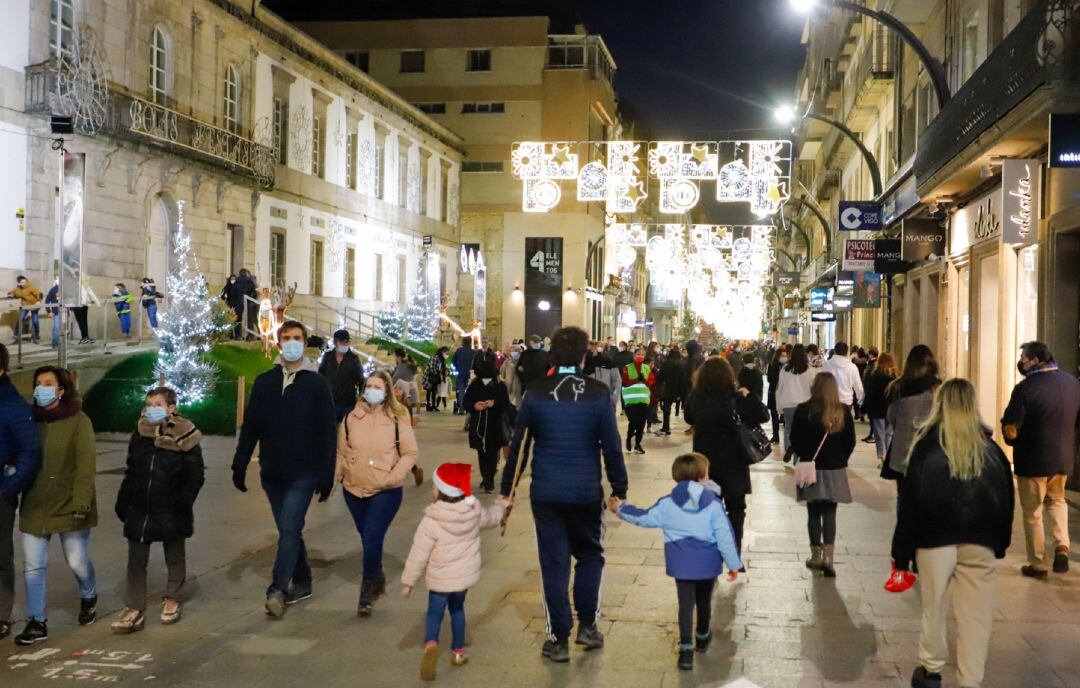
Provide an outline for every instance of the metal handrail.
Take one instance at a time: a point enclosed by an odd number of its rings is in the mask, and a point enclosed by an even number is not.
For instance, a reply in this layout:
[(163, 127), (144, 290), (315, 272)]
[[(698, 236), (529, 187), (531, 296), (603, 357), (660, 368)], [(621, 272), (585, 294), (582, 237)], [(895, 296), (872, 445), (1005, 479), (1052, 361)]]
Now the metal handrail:
[[(377, 324), (377, 315), (346, 305), (338, 312), (332, 306), (319, 300), (315, 304), (339, 314), (341, 324), (346, 325), (350, 322), (356, 323), (358, 335), (363, 336), (366, 328), (369, 336), (381, 338), (397, 346), (413, 353), (426, 361), (431, 359), (430, 355), (397, 338), (391, 337), (379, 331)], [(350, 312), (356, 312), (355, 317), (349, 315)], [(370, 324), (364, 324), (366, 319)]]

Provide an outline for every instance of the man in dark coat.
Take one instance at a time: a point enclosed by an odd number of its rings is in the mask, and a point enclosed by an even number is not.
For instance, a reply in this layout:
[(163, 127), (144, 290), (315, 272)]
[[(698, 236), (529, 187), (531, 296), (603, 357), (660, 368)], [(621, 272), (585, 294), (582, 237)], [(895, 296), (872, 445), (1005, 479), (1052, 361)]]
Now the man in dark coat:
[(29, 405), (21, 398), (8, 376), (9, 356), (7, 348), (0, 343), (0, 639), (6, 638), (10, 634), (15, 582), (13, 532), (19, 494), (32, 484), (41, 464), (41, 447), (38, 433)]
[(450, 359), (456, 375), (456, 389), (455, 414), (467, 414), (463, 404), (465, 393), (469, 383), (476, 352), (473, 348), (471, 336), (462, 337), (462, 343)]
[(336, 420), (340, 423), (345, 416), (355, 407), (359, 391), (364, 385), (363, 365), (358, 354), (352, 350), (350, 334), (346, 329), (340, 329), (333, 334), (334, 348), (323, 356), (318, 370), (319, 374), (326, 378), (330, 386), (334, 402)]
[(569, 597), (571, 556), (576, 560), (574, 579), (574, 605), (579, 619), (576, 643), (589, 650), (603, 647), (604, 639), (596, 624), (604, 560), (603, 533), (604, 490), (601, 480), (601, 468), (605, 469), (614, 499), (625, 500), (628, 482), (610, 390), (602, 383), (584, 375), (582, 369), (588, 345), (588, 335), (578, 327), (561, 328), (552, 336), (551, 357), (555, 371), (526, 388), (502, 479), (501, 494), (507, 498), (513, 492), (519, 453), (526, 431), (537, 438), (532, 466), (531, 503), (537, 538), (544, 598), (548, 619), (548, 640), (543, 644), (542, 656), (554, 662), (569, 662), (569, 638), (573, 623)]
[(1001, 420), (1003, 437), (1014, 449), (1013, 460), (1025, 528), (1028, 562), (1021, 570), (1023, 575), (1035, 578), (1048, 577), (1042, 515), (1044, 503), (1050, 519), (1054, 550), (1053, 571), (1064, 574), (1069, 569), (1069, 549), (1068, 506), (1065, 499), (1065, 484), (1074, 466), (1077, 428), (1080, 423), (1080, 382), (1074, 376), (1059, 370), (1052, 353), (1043, 342), (1029, 342), (1022, 345), (1018, 368), (1025, 377), (1015, 388)]
[(307, 329), (298, 321), (286, 321), (278, 331), (278, 345), (282, 352), (275, 367), (261, 375), (254, 381), (232, 465), (234, 487), (246, 493), (246, 473), (255, 445), (259, 444), (259, 462), (262, 486), (270, 504), (279, 536), (272, 581), (267, 590), (266, 610), (272, 618), (282, 618), (288, 603), (311, 596), (312, 578), (303, 537), (304, 520), (313, 494), (318, 494), (320, 503), (328, 499), (332, 488), (336, 459), (336, 430), (333, 399), (327, 380), (318, 374), (315, 362), (303, 356)]
[(258, 305), (247, 300), (252, 299), (257, 301), (257, 286), (249, 270), (245, 268), (240, 270), (235, 282), (228, 291), (228, 304), (234, 310), (237, 320), (237, 325), (234, 329), (234, 336), (238, 339), (244, 339), (243, 320), (246, 302), (248, 318), (247, 325), (248, 329), (253, 329), (253, 324), (258, 315)]
[(517, 364), (517, 370), (523, 386), (526, 390), (534, 382), (544, 378), (551, 367), (549, 353), (543, 349), (543, 339), (535, 334), (529, 337), (527, 348), (520, 357)]

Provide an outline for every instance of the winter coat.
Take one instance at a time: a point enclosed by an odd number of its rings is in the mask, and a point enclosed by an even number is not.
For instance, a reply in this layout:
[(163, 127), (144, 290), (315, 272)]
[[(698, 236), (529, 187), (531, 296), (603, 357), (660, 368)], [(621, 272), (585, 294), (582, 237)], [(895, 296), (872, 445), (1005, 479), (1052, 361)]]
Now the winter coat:
[(731, 366), (736, 375), (738, 375), (744, 365), (742, 359), (741, 353), (734, 350), (727, 354), (726, 359)]
[(438, 353), (430, 360), (422, 380), (424, 389), (430, 392), (436, 391), (439, 385), (446, 380), (448, 373), (444, 354)]
[(861, 409), (872, 419), (885, 419), (888, 405), (888, 400), (886, 394), (886, 388), (896, 377), (879, 371), (875, 371), (865, 377), (865, 398)]
[(844, 427), (837, 433), (829, 434), (822, 444), (826, 431), (819, 418), (811, 414), (809, 401), (796, 407), (791, 432), (791, 446), (796, 456), (805, 461), (814, 460), (817, 470), (831, 470), (847, 468), (850, 457), (856, 445), (854, 422), (850, 412), (844, 411)]
[(463, 387), (467, 384), (474, 360), (477, 352), (471, 348), (461, 347), (453, 354), (451, 361), (456, 374), (457, 383), (459, 387)]
[(636, 354), (632, 351), (628, 349), (623, 351), (617, 351), (612, 356), (612, 360), (617, 369), (621, 370), (631, 363), (632, 363), (635, 355)]
[[(41, 536), (87, 529), (97, 526), (97, 507), (95, 486), (96, 464), (96, 447), (93, 427), (89, 418), (82, 412), (78, 402), (62, 402), (63, 416), (56, 420), (36, 422), (42, 451), (41, 467), (28, 490), (24, 491), (20, 506), (19, 530), (24, 533)], [(86, 514), (85, 518), (75, 518), (76, 513)]]
[(913, 450), (905, 479), (900, 486), (897, 523), (892, 544), (892, 555), (898, 569), (907, 570), (914, 560), (917, 549), (967, 544), (982, 545), (993, 550), (996, 558), (1003, 558), (1011, 542), (1014, 507), (1014, 488), (1008, 461), (999, 447), (989, 437), (983, 452), (983, 472), (976, 479), (964, 481), (951, 477), (947, 457), (941, 446), (935, 426), (920, 440)]
[(512, 359), (507, 359), (511, 362), (502, 366), (499, 372), (499, 380), (505, 385), (510, 403), (516, 409), (520, 406), (524, 390), (522, 383)]
[(524, 388), (528, 389), (530, 385), (546, 376), (551, 366), (549, 353), (542, 349), (527, 348), (520, 357), (517, 363), (517, 370)]
[(795, 373), (784, 368), (780, 370), (776, 398), (776, 407), (780, 410), (795, 407), (810, 399), (812, 382), (818, 371), (813, 368), (808, 368), (802, 373)]
[(124, 291), (114, 295), (114, 299), (113, 303), (117, 314), (131, 314), (131, 306), (134, 301), (134, 297), (128, 292)]
[(403, 361), (394, 367), (391, 377), (393, 382), (401, 380), (409, 382), (414, 382), (418, 371), (417, 365), (409, 361)]
[(687, 389), (686, 384), (685, 362), (681, 357), (677, 359), (668, 359), (664, 361), (658, 372), (657, 381), (659, 392), (659, 396), (664, 402), (673, 403), (685, 398)]
[(590, 377), (604, 384), (610, 390), (613, 404), (618, 404), (622, 386), (620, 370), (612, 357), (606, 354), (600, 354), (590, 353), (586, 358), (584, 373)]
[(685, 349), (686, 351), (686, 362), (685, 367), (686, 383), (686, 387), (688, 391), (692, 389), (693, 385), (693, 377), (696, 372), (704, 362), (705, 358), (702, 352), (700, 344), (696, 340), (691, 340), (686, 343)]
[[(486, 452), (492, 449), (506, 446), (510, 437), (504, 437), (503, 426), (503, 416), (512, 411), (506, 386), (496, 377), (486, 386), (480, 378), (475, 378), (468, 386), (463, 402), (464, 408), (469, 414), (469, 447)], [(484, 401), (495, 401), (494, 407), (480, 411), (475, 410), (474, 405)]]
[(594, 503), (603, 499), (604, 492), (601, 480), (601, 451), (603, 455), (603, 465), (614, 496), (625, 499), (628, 478), (624, 461), (619, 430), (608, 388), (596, 380), (566, 369), (559, 370), (528, 387), (519, 410), (501, 485), (501, 494), (508, 496), (511, 492), (518, 457), (526, 432), (530, 433), (535, 441), (532, 462), (531, 498), (536, 501), (566, 503)]
[(1028, 373), (1026, 378), (1016, 385), (1001, 420), (1002, 425), (1014, 425), (1017, 429), (1016, 440), (1006, 440), (1014, 449), (1013, 459), (1016, 475), (1026, 477), (1047, 477), (1055, 475), (1072, 475), (1075, 459), (1077, 430), (1080, 426), (1080, 384), (1074, 376), (1056, 369)]
[(339, 408), (350, 408), (355, 406), (358, 396), (358, 390), (363, 388), (364, 382), (363, 364), (358, 355), (351, 349), (343, 355), (341, 361), (337, 360), (337, 351), (333, 349), (324, 354), (318, 369), (319, 374), (326, 378), (330, 387), (334, 405)]
[[(255, 283), (252, 279), (245, 275), (239, 275), (228, 293), (228, 305), (237, 311), (242, 311), (245, 303), (245, 297), (257, 300), (257, 295), (258, 291)], [(249, 306), (249, 311), (254, 307)]]
[(6, 372), (0, 379), (0, 494), (7, 497), (13, 497), (30, 487), (41, 466), (41, 443), (30, 407), (18, 393)]
[(334, 469), (336, 426), (332, 395), (326, 379), (319, 375), (314, 361), (306, 358), (288, 386), (284, 388), (285, 374), (279, 357), (278, 365), (258, 376), (253, 384), (232, 464), (233, 472), (245, 471), (251, 458), (255, 445), (259, 444), (259, 464), (262, 477), (275, 481), (290, 481), (315, 478), (320, 491), (330, 489)]
[(777, 408), (776, 401), (779, 378), (782, 366), (777, 358), (768, 364), (766, 371), (766, 380), (768, 384), (768, 390), (769, 403)]
[(146, 308), (152, 305), (157, 305), (157, 298), (164, 298), (164, 294), (160, 293), (154, 284), (146, 284), (141, 286), (141, 305)]
[(190, 538), (194, 531), (193, 505), (204, 482), (204, 463), (200, 444), (201, 434), (189, 420), (174, 416), (158, 424), (151, 424), (141, 419), (129, 442), (125, 474), (117, 496), (115, 513), (124, 524), (124, 535), (127, 539), (143, 543), (159, 542)]
[(694, 427), (693, 451), (704, 454), (709, 459), (709, 477), (729, 490), (743, 494), (751, 493), (750, 469), (745, 457), (740, 454), (737, 422), (749, 424), (764, 422), (769, 418), (768, 410), (754, 397), (744, 397), (738, 392), (732, 390), (695, 393), (687, 404), (685, 411), (685, 420)]
[(906, 473), (908, 464), (908, 455), (913, 444), (917, 426), (930, 415), (934, 391), (940, 382), (935, 377), (903, 383), (897, 391), (893, 391), (886, 412), (886, 419), (893, 431), (892, 440), (887, 452), (886, 466), (889, 470), (883, 472), (883, 476), (890, 478), (901, 477)]
[(472, 496), (458, 502), (437, 501), (425, 508), (423, 517), (416, 531), (402, 574), (402, 584), (415, 587), (422, 573), (426, 573), (426, 584), (429, 591), (445, 593), (467, 591), (479, 582), (482, 563), (480, 544), (481, 530), (498, 526), (505, 513), (505, 506), (495, 505), (485, 508)]
[[(50, 304), (54, 305), (59, 304), (59, 285), (54, 284), (45, 295), (44, 303), (48, 305)], [(59, 308), (55, 307), (50, 307), (45, 309), (48, 314), (55, 316), (59, 314)]]
[(752, 396), (755, 396), (758, 400), (763, 400), (764, 380), (762, 374), (756, 363), (745, 364), (738, 374), (738, 385), (749, 390)]
[(34, 305), (42, 301), (43, 296), (41, 291), (28, 280), (25, 287), (17, 286), (9, 292), (9, 296), (20, 299), (21, 305), (25, 307)]
[(365, 403), (359, 403), (346, 417), (338, 431), (335, 482), (341, 481), (345, 490), (357, 497), (366, 498), (387, 490), (401, 487), (406, 477), (415, 465), (418, 457), (418, 447), (413, 429), (408, 417), (393, 419), (380, 408), (370, 411)]
[(623, 503), (618, 510), (619, 517), (632, 524), (649, 528), (662, 528), (664, 537), (664, 547), (667, 575), (679, 580), (713, 580), (722, 573), (725, 563), (729, 570), (738, 570), (743, 567), (736, 546), (731, 524), (719, 499), (713, 492), (698, 482), (683, 481), (678, 483), (673, 491), (647, 510)]

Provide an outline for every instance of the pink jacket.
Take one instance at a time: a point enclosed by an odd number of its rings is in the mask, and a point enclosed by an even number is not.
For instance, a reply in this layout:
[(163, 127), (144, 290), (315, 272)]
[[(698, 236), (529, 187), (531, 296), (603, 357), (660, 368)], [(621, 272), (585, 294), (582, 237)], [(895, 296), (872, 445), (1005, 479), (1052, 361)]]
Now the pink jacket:
[(406, 477), (416, 463), (418, 450), (414, 432), (408, 417), (398, 418), (397, 426), (399, 445), (395, 445), (394, 420), (381, 410), (369, 413), (364, 403), (360, 402), (346, 417), (339, 430), (335, 482), (341, 481), (345, 490), (360, 498), (370, 497), (382, 491), (402, 486)]
[(429, 590), (437, 592), (461, 592), (475, 586), (479, 580), (481, 567), (480, 530), (499, 525), (506, 508), (497, 504), (486, 509), (471, 497), (462, 501), (454, 503), (438, 501), (428, 506), (415, 534), (412, 546), (404, 566), (402, 584), (415, 587), (426, 567), (426, 583)]

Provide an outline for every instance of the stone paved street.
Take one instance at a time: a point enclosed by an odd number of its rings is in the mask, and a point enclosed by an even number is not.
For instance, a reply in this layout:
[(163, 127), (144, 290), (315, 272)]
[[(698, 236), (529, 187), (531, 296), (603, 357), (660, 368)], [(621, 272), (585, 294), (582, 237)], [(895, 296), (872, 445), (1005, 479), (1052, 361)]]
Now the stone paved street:
[[(467, 598), (472, 660), (462, 669), (440, 663), (440, 680), (448, 685), (553, 686), (721, 686), (746, 678), (739, 686), (905, 686), (915, 661), (919, 609), (915, 592), (895, 596), (884, 591), (894, 510), (894, 485), (879, 480), (869, 445), (860, 443), (850, 476), (857, 503), (840, 508), (836, 581), (813, 578), (806, 569), (805, 510), (793, 502), (793, 477), (778, 460), (755, 467), (746, 551), (751, 572), (734, 585), (721, 580), (715, 600), (714, 644), (692, 674), (675, 669), (675, 595), (673, 582), (664, 576), (661, 534), (609, 520), (602, 606), (607, 648), (588, 655), (574, 649), (570, 665), (553, 666), (538, 657), (544, 629), (533, 528), (523, 499), (504, 539), (495, 530), (484, 535), (484, 578)], [(24, 652), (6, 640), (0, 648), (0, 686), (54, 685), (59, 678), (92, 682), (136, 682), (162, 686), (395, 686), (419, 684), (417, 669), (426, 596), (422, 588), (411, 600), (400, 597), (397, 579), (423, 506), (431, 500), (430, 486), (406, 489), (405, 505), (391, 529), (385, 555), (392, 588), (367, 621), (354, 616), (360, 559), (359, 540), (338, 493), (329, 505), (312, 505), (306, 535), (316, 574), (315, 598), (291, 608), (283, 622), (267, 621), (261, 605), (276, 541), (268, 508), (254, 477), (248, 494), (238, 494), (229, 482), (230, 441), (207, 440), (208, 480), (197, 507), (196, 537), (189, 542), (189, 597), (182, 622), (172, 627), (161, 626), (152, 607), (144, 633), (117, 638), (108, 630), (120, 607), (127, 547), (111, 508), (121, 476), (126, 438), (101, 436), (98, 485), (102, 525), (94, 532), (93, 549), (101, 593), (99, 622), (87, 629), (75, 626), (75, 585), (54, 543), (50, 570), (51, 640)], [(1020, 578), (1022, 535), (1017, 521), (1014, 545), (998, 576), (1000, 595), (985, 686), (992, 688), (1080, 688), (1080, 572), (1039, 583)], [(647, 440), (648, 455), (629, 457), (631, 501), (646, 506), (669, 489), (669, 461), (690, 443), (679, 422), (673, 437)], [(423, 466), (430, 472), (441, 460), (472, 460), (458, 418), (427, 415), (419, 432)], [(150, 588), (160, 590), (165, 575), (159, 548), (153, 551)], [(19, 578), (17, 618), (21, 614), (22, 582)], [(951, 666), (945, 684), (955, 685)], [(1073, 509), (1074, 534), (1080, 517)]]

